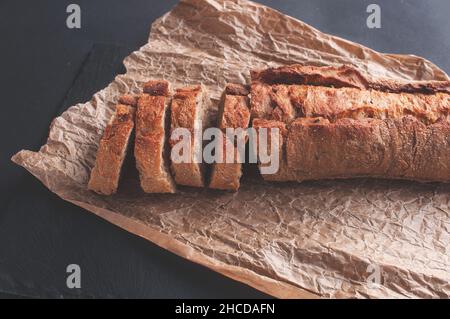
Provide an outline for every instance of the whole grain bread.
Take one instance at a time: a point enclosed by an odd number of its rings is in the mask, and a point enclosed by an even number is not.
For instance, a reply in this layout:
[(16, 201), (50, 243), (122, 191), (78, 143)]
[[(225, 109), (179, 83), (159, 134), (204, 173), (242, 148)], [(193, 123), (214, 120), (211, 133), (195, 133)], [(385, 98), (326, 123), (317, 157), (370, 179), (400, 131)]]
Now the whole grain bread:
[(138, 98), (136, 117), (136, 129), (134, 155), (136, 160), (136, 164), (140, 177), (140, 184), (145, 193), (173, 193), (177, 190), (174, 181), (170, 173), (170, 165), (169, 150), (166, 141), (168, 140), (170, 111), (169, 84), (167, 81), (157, 80), (152, 80), (144, 84), (144, 93)]
[[(202, 128), (200, 127), (205, 121), (207, 102), (206, 88), (199, 85), (195, 86), (185, 87), (177, 89), (173, 97), (171, 105), (171, 134), (170, 138), (171, 154), (171, 169), (176, 183), (180, 185), (199, 187), (205, 187), (205, 179), (206, 167), (202, 160)], [(189, 138), (190, 142), (183, 145), (187, 145), (186, 154), (177, 151), (178, 147), (182, 144), (184, 138)], [(186, 132), (188, 135), (183, 137), (177, 136), (177, 132)], [(178, 155), (187, 157), (181, 159)]]
[[(221, 135), (216, 137), (222, 146), (217, 148), (218, 153), (216, 157), (221, 161), (214, 163), (212, 168), (209, 188), (237, 191), (240, 186), (240, 179), (242, 175), (242, 164), (246, 157), (240, 159), (239, 149), (236, 145), (238, 136), (227, 136), (226, 128), (238, 129), (239, 128), (244, 129), (248, 128), (250, 119), (249, 102), (248, 94), (250, 93), (246, 86), (237, 84), (227, 84), (219, 106), (218, 126), (221, 130)], [(232, 157), (232, 162), (227, 161), (227, 152), (233, 152)], [(244, 149), (240, 150), (245, 151), (245, 145), (242, 145)], [(242, 140), (246, 141), (244, 135)], [(244, 130), (242, 133), (245, 134)]]
[[(91, 172), (90, 179), (88, 183), (88, 189), (104, 195), (110, 195), (116, 193), (118, 187), (122, 166), (126, 155), (129, 142), (134, 126), (134, 119), (135, 109), (132, 105), (118, 104), (116, 110), (109, 123), (106, 127), (99, 143), (99, 147), (97, 152), (95, 164)], [(118, 99), (122, 103), (127, 102), (134, 104), (126, 97)]]

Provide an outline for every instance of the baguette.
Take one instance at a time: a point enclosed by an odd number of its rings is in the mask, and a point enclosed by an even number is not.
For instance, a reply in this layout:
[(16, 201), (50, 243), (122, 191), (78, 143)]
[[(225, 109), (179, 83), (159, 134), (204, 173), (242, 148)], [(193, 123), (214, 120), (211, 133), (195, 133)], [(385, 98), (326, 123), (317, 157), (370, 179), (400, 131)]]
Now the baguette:
[[(223, 148), (217, 150), (221, 162), (215, 163), (212, 168), (211, 177), (209, 187), (214, 189), (231, 190), (236, 191), (240, 186), (240, 180), (242, 173), (242, 165), (239, 159), (238, 149), (235, 145), (235, 135), (231, 141), (230, 137), (226, 136), (226, 129), (231, 128), (235, 129), (240, 128), (244, 129), (248, 128), (250, 119), (249, 102), (248, 96), (249, 92), (247, 86), (236, 84), (228, 84), (226, 88), (219, 107), (218, 126), (221, 130), (221, 134), (218, 138), (222, 141)], [(230, 163), (226, 162), (226, 151), (233, 150), (233, 162)]]
[(174, 193), (176, 190), (175, 184), (169, 170), (169, 151), (166, 146), (167, 136), (170, 130), (165, 128), (168, 124), (169, 114), (169, 82), (154, 80), (144, 84), (143, 93), (139, 98), (137, 106), (136, 119), (136, 129), (134, 153), (136, 161), (136, 165), (139, 172), (141, 188), (147, 193)]
[(425, 124), (413, 116), (408, 115), (403, 117), (383, 119), (364, 118), (356, 120), (351, 118), (345, 118), (332, 122), (322, 119), (308, 122), (303, 119), (296, 119), (289, 127), (286, 142), (286, 156), (289, 169), (289, 176), (282, 176), (287, 180), (301, 181), (306, 180), (359, 177), (374, 177), (394, 179), (406, 179), (422, 181), (429, 181), (450, 182), (450, 123), (445, 121), (438, 122), (430, 125)]
[[(174, 136), (174, 131), (179, 128), (187, 129), (191, 138), (191, 143), (187, 155), (188, 159), (187, 162), (177, 162), (172, 157), (171, 169), (176, 183), (180, 185), (199, 187), (205, 187), (205, 166), (202, 162), (202, 144), (197, 142), (195, 138), (196, 125), (205, 123), (206, 111), (206, 92), (204, 86), (191, 86), (177, 89), (173, 97), (171, 107), (171, 136), (170, 141), (171, 151), (175, 153), (174, 147), (181, 139)], [(199, 134), (203, 134), (200, 130)]]
[(252, 72), (251, 100), (251, 111), (254, 126), (267, 127), (284, 123), (286, 128), (280, 150), (280, 169), (276, 174), (262, 175), (266, 180), (287, 181), (299, 181), (331, 178), (372, 177), (431, 181), (450, 182), (450, 82), (404, 82), (368, 79), (350, 67), (333, 68), (305, 67), (297, 65)]
[[(119, 103), (116, 107), (115, 113), (106, 127), (99, 144), (95, 164), (91, 172), (90, 179), (88, 183), (88, 189), (103, 195), (110, 195), (116, 193), (124, 160), (126, 155), (131, 134), (134, 127), (135, 100), (128, 96), (124, 96), (119, 99)], [(119, 104), (121, 103), (127, 103), (132, 105)]]

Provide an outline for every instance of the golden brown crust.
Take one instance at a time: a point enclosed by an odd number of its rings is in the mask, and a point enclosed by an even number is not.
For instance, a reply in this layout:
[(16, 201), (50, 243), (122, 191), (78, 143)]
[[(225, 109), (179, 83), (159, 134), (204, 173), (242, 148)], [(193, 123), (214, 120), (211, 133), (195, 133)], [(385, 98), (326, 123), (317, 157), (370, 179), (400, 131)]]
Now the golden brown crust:
[(200, 94), (203, 89), (201, 85), (192, 85), (194, 86), (189, 86), (178, 88), (176, 90), (174, 97), (178, 97), (182, 98), (187, 96), (196, 95)]
[[(406, 115), (410, 115), (422, 120), (426, 123), (433, 123), (444, 117), (450, 106), (450, 95), (441, 93), (431, 95), (404, 93), (389, 93), (372, 90), (362, 90), (350, 88), (339, 88), (341, 89), (308, 86), (306, 88), (307, 92), (303, 99), (293, 99), (293, 103), (298, 107), (300, 113), (304, 116), (308, 117), (321, 116), (333, 120), (341, 118), (377, 118), (381, 119), (388, 118), (400, 118)], [(291, 90), (298, 89), (304, 90), (304, 87), (291, 86)]]
[(184, 128), (193, 129), (196, 116), (198, 111), (197, 106), (198, 100), (201, 93), (199, 85), (194, 87), (189, 87), (181, 88), (177, 89), (173, 97), (172, 103), (171, 128)]
[(202, 123), (203, 101), (204, 88), (200, 86), (192, 86), (177, 89), (173, 97), (171, 107), (171, 132), (170, 145), (172, 149), (180, 140), (174, 138), (173, 131), (179, 128), (187, 129), (190, 133), (191, 139), (191, 143), (189, 153), (189, 163), (178, 163), (172, 159), (171, 169), (176, 183), (180, 185), (199, 187), (203, 187), (205, 183), (204, 180), (204, 165), (198, 162), (198, 151), (201, 155), (201, 145), (196, 145), (194, 131), (196, 120), (198, 124)]
[(166, 147), (166, 118), (168, 115), (168, 107), (169, 99), (164, 96), (154, 96), (147, 94), (142, 94), (139, 99), (136, 116), (136, 131), (134, 155), (135, 155), (137, 168), (140, 174), (140, 180), (142, 189), (148, 193), (174, 193), (176, 190), (175, 184), (169, 170), (169, 158)]
[[(287, 160), (285, 148), (285, 142), (287, 134), (287, 126), (284, 122), (280, 121), (271, 120), (263, 119), (253, 119), (252, 126), (257, 132), (258, 140), (259, 141), (260, 130), (263, 128), (267, 129), (267, 149), (266, 151), (267, 155), (271, 155), (270, 151), (272, 148), (272, 144), (270, 130), (276, 128), (274, 129), (278, 129), (279, 135), (278, 147), (279, 170), (274, 174), (262, 174), (263, 178), (270, 181), (283, 181), (288, 180), (290, 172), (287, 164)], [(258, 141), (258, 154), (261, 146)], [(259, 163), (260, 170), (264, 164)]]
[(289, 129), (286, 141), (286, 153), (290, 174), (285, 180), (310, 180), (330, 178), (373, 177), (416, 180), (421, 181), (433, 181), (450, 182), (450, 123), (444, 122), (426, 125), (411, 116), (406, 116), (401, 118), (380, 120), (376, 119), (340, 119), (333, 123), (305, 123), (297, 120), (293, 122)]
[(364, 76), (356, 69), (352, 66), (328, 67), (305, 66), (303, 65), (295, 64), (293, 65), (284, 66), (262, 70), (253, 70), (251, 73), (252, 83), (255, 82), (265, 83), (270, 85), (277, 84), (286, 84), (309, 85), (334, 87), (339, 88), (346, 87), (364, 89), (372, 89), (385, 92), (400, 93), (413, 93), (434, 94), (440, 92), (450, 94), (450, 81), (397, 81), (385, 79), (371, 79)]
[[(215, 189), (228, 190), (237, 191), (240, 186), (240, 178), (242, 175), (242, 163), (238, 161), (239, 156), (238, 149), (234, 144), (232, 140), (228, 138), (225, 133), (221, 132), (221, 135), (217, 138), (221, 140), (222, 148), (215, 149), (218, 153), (215, 155), (220, 159), (218, 163), (214, 163), (212, 169), (209, 187)], [(233, 152), (232, 161), (230, 162), (227, 161), (227, 156), (228, 152)]]
[(119, 97), (119, 104), (127, 105), (135, 107), (137, 106), (137, 97), (133, 95), (129, 94), (125, 94)]
[(390, 93), (373, 90), (362, 90), (354, 88), (332, 88), (315, 86), (295, 85), (276, 85), (270, 86), (258, 83), (252, 85), (252, 115), (256, 118), (267, 118), (288, 123), (298, 117), (324, 117), (333, 120), (340, 118), (362, 118), (366, 117), (383, 118), (399, 118), (405, 115), (412, 115), (428, 123), (433, 123), (445, 117), (450, 107), (450, 95), (443, 93), (430, 94)]
[(269, 118), (273, 108), (270, 94), (271, 90), (271, 86), (263, 83), (256, 82), (251, 84), (251, 94), (250, 107), (251, 117), (255, 119), (258, 118)]
[(250, 121), (249, 100), (247, 96), (231, 95), (226, 95), (224, 98), (223, 110), (221, 119), (219, 119), (219, 129), (234, 128), (247, 128)]
[(233, 95), (248, 96), (250, 93), (250, 87), (249, 85), (245, 85), (233, 83), (228, 83), (225, 88), (225, 95)]
[(88, 189), (92, 190), (100, 194), (109, 195), (116, 193), (118, 186), (121, 171), (129, 141), (134, 125), (134, 108), (127, 105), (120, 104), (116, 106), (116, 111), (106, 128), (100, 141), (95, 163), (93, 167), (88, 185)]
[[(235, 137), (231, 137), (227, 138), (226, 133), (226, 128), (231, 128), (235, 129), (239, 128), (244, 129), (248, 128), (250, 120), (248, 89), (244, 86), (236, 84), (227, 84), (220, 107), (218, 125), (222, 132), (220, 137), (223, 147), (217, 155), (222, 161), (213, 165), (209, 187), (211, 188), (237, 191), (240, 186), (240, 180), (242, 173), (242, 165), (238, 160), (238, 149), (235, 145)], [(233, 162), (226, 163), (226, 154), (231, 151), (233, 152)]]
[(167, 81), (161, 80), (151, 80), (144, 83), (143, 88), (143, 92), (150, 95), (157, 96), (165, 96), (165, 97), (169, 96), (170, 92), (169, 91), (169, 84)]

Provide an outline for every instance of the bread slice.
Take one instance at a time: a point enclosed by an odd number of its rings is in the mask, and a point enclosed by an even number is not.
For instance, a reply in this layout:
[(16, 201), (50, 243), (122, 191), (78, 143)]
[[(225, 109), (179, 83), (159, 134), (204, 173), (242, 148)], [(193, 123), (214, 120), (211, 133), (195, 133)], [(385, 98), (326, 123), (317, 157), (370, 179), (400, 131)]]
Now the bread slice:
[(166, 144), (169, 131), (167, 127), (170, 117), (169, 104), (170, 100), (169, 95), (169, 82), (155, 80), (144, 83), (143, 94), (138, 98), (136, 117), (136, 130), (134, 154), (136, 160), (136, 164), (140, 177), (140, 184), (145, 193), (174, 193), (176, 189), (174, 181), (170, 173), (169, 166), (169, 150)]
[[(95, 163), (93, 167), (88, 185), (88, 189), (104, 195), (110, 195), (116, 193), (118, 186), (122, 167), (127, 151), (130, 139), (134, 126), (134, 120), (135, 108), (131, 105), (117, 104), (115, 113), (106, 128), (100, 141)], [(128, 96), (119, 99), (119, 103), (127, 102), (133, 104), (133, 102)]]
[(263, 150), (267, 155), (271, 155), (270, 152), (272, 148), (271, 132), (269, 131), (272, 129), (278, 129), (279, 136), (278, 147), (278, 169), (275, 173), (271, 174), (264, 174), (260, 167), (267, 166), (267, 165), (260, 162), (258, 163), (261, 173), (262, 177), (266, 180), (271, 181), (282, 181), (289, 180), (291, 175), (286, 154), (286, 144), (287, 126), (284, 122), (272, 120), (262, 119), (255, 118), (252, 122), (252, 127), (256, 130), (258, 137), (258, 155), (260, 150), (261, 145), (259, 145), (259, 135), (261, 129), (266, 129), (267, 142), (266, 144), (267, 150)]
[[(171, 169), (176, 183), (180, 185), (199, 187), (205, 187), (205, 166), (202, 162), (202, 136), (198, 136), (195, 140), (195, 125), (200, 125), (205, 122), (207, 103), (206, 89), (202, 86), (191, 86), (177, 89), (173, 97), (171, 107), (171, 135), (170, 142), (172, 154), (171, 155), (172, 159)], [(177, 143), (181, 142), (181, 138), (177, 138), (174, 133), (179, 131), (179, 127), (186, 130), (191, 138), (191, 143), (187, 154), (179, 154), (186, 155), (187, 161), (180, 162), (174, 158), (175, 149)], [(202, 131), (197, 133), (201, 135)]]
[[(244, 129), (248, 128), (250, 119), (249, 102), (248, 94), (250, 93), (246, 86), (237, 84), (228, 84), (226, 88), (219, 106), (218, 126), (222, 131), (220, 138), (224, 147), (218, 150), (221, 162), (213, 164), (209, 187), (215, 189), (230, 190), (237, 191), (240, 186), (240, 180), (242, 173), (242, 164), (238, 160), (239, 155), (234, 136), (231, 141), (226, 135), (226, 129), (231, 128), (235, 129), (240, 128)], [(234, 154), (233, 158), (234, 162), (230, 163), (226, 162), (226, 152), (231, 149)]]

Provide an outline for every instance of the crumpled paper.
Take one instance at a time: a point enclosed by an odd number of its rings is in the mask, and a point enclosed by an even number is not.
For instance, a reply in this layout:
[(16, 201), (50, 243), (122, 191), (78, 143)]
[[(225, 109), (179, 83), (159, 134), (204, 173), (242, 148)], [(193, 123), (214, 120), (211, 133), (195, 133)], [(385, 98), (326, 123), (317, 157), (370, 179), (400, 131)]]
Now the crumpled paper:
[(285, 64), (300, 63), (316, 65), (352, 65), (368, 76), (412, 80), (448, 80), (447, 75), (430, 62), (415, 56), (381, 54), (360, 45), (322, 33), (302, 22), (264, 6), (243, 0), (183, 0), (168, 13), (153, 23), (148, 43), (125, 59), (126, 74), (120, 75), (105, 89), (95, 94), (90, 102), (73, 106), (52, 122), (47, 143), (37, 152), (24, 150), (13, 156), (13, 161), (24, 167), (62, 198), (84, 208), (121, 227), (183, 257), (277, 297), (313, 298), (318, 297), (450, 297), (450, 193), (448, 185), (367, 179), (278, 184), (263, 182), (259, 176), (246, 169), (241, 189), (236, 193), (198, 189), (183, 189), (176, 195), (152, 195), (141, 192), (133, 164), (127, 168), (118, 193), (111, 197), (100, 196), (86, 190), (90, 170), (94, 163), (98, 142), (119, 95), (127, 92), (138, 93), (144, 81), (153, 78), (164, 78), (176, 85), (204, 83), (211, 92), (211, 117), (217, 107), (217, 102), (226, 82), (247, 82), (250, 69)]

